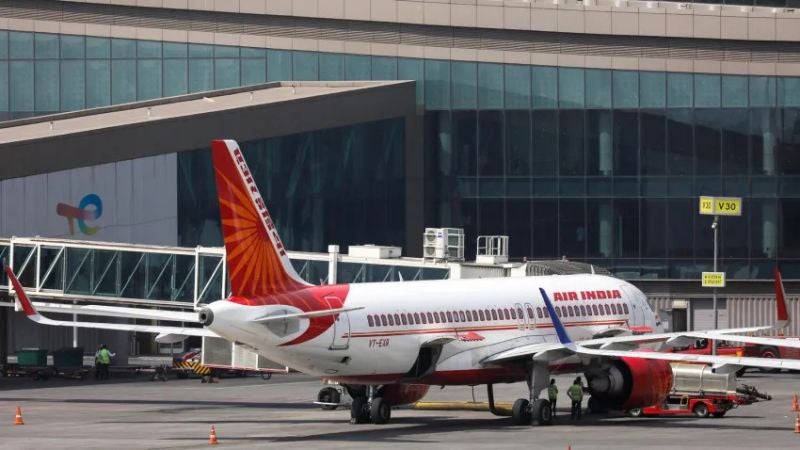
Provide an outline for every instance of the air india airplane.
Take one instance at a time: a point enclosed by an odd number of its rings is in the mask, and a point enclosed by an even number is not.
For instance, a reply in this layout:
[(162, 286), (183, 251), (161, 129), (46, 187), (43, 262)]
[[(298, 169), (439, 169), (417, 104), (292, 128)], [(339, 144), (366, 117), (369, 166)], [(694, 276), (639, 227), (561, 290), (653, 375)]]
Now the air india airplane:
[(584, 373), (594, 404), (609, 409), (628, 409), (661, 403), (672, 387), (671, 361), (711, 364), (721, 372), (733, 372), (746, 366), (800, 370), (800, 360), (663, 353), (639, 348), (644, 344), (681, 346), (702, 338), (800, 348), (800, 342), (742, 335), (786, 326), (789, 321), (780, 274), (776, 272), (777, 322), (772, 326), (692, 332), (656, 333), (657, 319), (644, 294), (633, 285), (613, 277), (590, 274), (504, 278), (346, 284), (314, 286), (304, 281), (295, 271), (237, 142), (230, 140), (214, 140), (212, 150), (232, 297), (203, 306), (197, 313), (165, 312), (106, 306), (86, 306), (85, 313), (201, 323), (204, 327), (188, 328), (109, 323), (56, 321), (39, 315), (10, 268), (6, 269), (24, 313), (32, 320), (46, 325), (154, 332), (162, 342), (193, 336), (218, 336), (244, 346), (269, 359), (310, 374), (340, 382), (352, 397), (351, 423), (388, 423), (393, 406), (413, 403), (423, 397), (431, 385), (486, 385), (493, 411), (492, 384), (527, 381), (528, 393), (513, 404), (512, 415), (515, 424), (548, 425), (553, 418), (549, 401), (540, 397), (553, 372)]

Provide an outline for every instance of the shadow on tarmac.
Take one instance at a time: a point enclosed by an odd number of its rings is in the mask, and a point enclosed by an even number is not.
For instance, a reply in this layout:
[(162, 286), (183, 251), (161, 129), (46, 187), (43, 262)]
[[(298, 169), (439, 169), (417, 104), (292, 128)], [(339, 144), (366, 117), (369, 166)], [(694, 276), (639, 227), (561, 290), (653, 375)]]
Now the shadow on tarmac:
[[(256, 421), (247, 420), (217, 421), (206, 420), (196, 421), (179, 421), (178, 424), (205, 424), (245, 423), (300, 424), (307, 423), (314, 424), (339, 422), (348, 428), (342, 431), (328, 431), (300, 436), (246, 436), (224, 435), (224, 441), (253, 441), (283, 443), (311, 441), (366, 442), (388, 442), (407, 443), (428, 442), (431, 435), (464, 431), (474, 431), (484, 429), (497, 430), (500, 426), (515, 430), (521, 430), (527, 427), (512, 425), (510, 418), (482, 418), (470, 419), (424, 416), (426, 417), (411, 417), (393, 418), (391, 424), (402, 426), (360, 425), (349, 425), (344, 417), (340, 417), (335, 420), (297, 420), (283, 419)], [(719, 419), (693, 419), (685, 420), (685, 426), (681, 426), (681, 422), (673, 418), (669, 420), (651, 419), (635, 419), (612, 422), (597, 418), (578, 422), (566, 421), (553, 426), (567, 425), (578, 427), (605, 426), (619, 426), (663, 429), (667, 421), (671, 429), (676, 430), (683, 428), (701, 428), (736, 431), (749, 430), (771, 430), (784, 431), (784, 427), (766, 427), (762, 426), (744, 427), (739, 424), (727, 426)], [(183, 440), (195, 438), (189, 436), (168, 438), (168, 440)], [(428, 436), (425, 440), (413, 439), (418, 435)], [(540, 431), (546, 431), (549, 427), (544, 427)], [(535, 431), (537, 427), (528, 427)]]

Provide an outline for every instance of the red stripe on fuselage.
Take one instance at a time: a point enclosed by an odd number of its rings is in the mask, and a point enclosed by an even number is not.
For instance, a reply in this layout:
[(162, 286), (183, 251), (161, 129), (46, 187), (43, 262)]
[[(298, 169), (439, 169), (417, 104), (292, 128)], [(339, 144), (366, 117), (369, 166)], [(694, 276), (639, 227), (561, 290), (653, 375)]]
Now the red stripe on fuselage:
[[(356, 338), (369, 337), (394, 336), (422, 334), (454, 333), (476, 331), (504, 331), (519, 330), (519, 327), (515, 325), (497, 325), (495, 326), (473, 327), (445, 328), (406, 330), (363, 332), (351, 333), (350, 337)], [(579, 322), (565, 323), (565, 327), (588, 326), (624, 324), (626, 320), (609, 320), (607, 321)], [(535, 329), (546, 328), (553, 328), (553, 323), (541, 324), (536, 325)]]

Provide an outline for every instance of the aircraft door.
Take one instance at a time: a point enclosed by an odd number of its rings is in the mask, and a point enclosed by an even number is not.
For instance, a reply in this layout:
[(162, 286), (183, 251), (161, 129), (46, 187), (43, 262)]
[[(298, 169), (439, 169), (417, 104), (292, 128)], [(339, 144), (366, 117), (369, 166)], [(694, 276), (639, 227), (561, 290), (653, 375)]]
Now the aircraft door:
[(515, 314), (519, 330), (525, 330), (528, 326), (528, 321), (525, 315), (520, 303), (514, 303)]
[[(329, 350), (344, 350), (349, 348), (350, 334), (350, 323), (348, 313), (344, 312), (336, 315), (333, 325), (333, 338)], [(325, 297), (330, 308), (334, 308), (334, 305), (340, 305), (341, 303), (337, 297)]]
[(645, 325), (645, 316), (644, 305), (642, 305), (641, 300), (637, 294), (625, 286), (621, 286), (621, 289), (625, 296), (624, 300), (631, 306), (631, 317), (633, 322), (632, 325)]
[(526, 319), (527, 324), (527, 328), (532, 330), (536, 328), (536, 321), (535, 310), (530, 303), (524, 303), (524, 311)]

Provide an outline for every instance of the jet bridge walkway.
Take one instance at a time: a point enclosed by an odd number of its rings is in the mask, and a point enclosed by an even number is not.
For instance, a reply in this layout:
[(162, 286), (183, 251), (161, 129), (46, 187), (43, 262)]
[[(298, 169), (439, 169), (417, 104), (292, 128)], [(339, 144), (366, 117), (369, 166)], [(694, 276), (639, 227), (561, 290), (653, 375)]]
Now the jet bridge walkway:
[[(9, 263), (32, 298), (76, 302), (105, 303), (191, 309), (228, 296), (227, 268), (222, 247), (198, 247), (192, 248), (123, 244), (43, 238), (13, 238), (0, 240), (0, 258)], [(337, 246), (331, 246), (331, 253), (288, 252), (300, 276), (312, 283), (329, 283), (329, 273), (335, 273), (335, 282), (370, 282), (430, 279), (442, 279), (450, 277), (450, 267), (445, 263), (433, 263), (413, 258), (365, 258), (339, 254)], [(0, 299), (9, 291), (8, 280), (4, 273), (0, 273)]]

